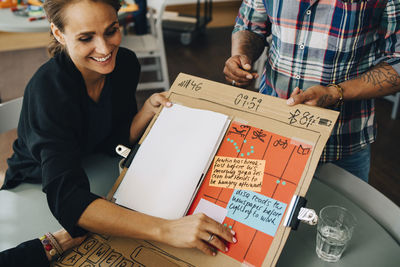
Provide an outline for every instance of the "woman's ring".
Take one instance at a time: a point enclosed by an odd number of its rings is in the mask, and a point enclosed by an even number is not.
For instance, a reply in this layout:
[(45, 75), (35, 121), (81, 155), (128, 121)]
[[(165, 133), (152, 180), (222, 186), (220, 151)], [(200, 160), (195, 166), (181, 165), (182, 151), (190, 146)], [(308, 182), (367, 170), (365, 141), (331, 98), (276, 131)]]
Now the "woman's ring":
[(232, 80), (232, 86), (235, 86), (236, 82), (235, 80)]
[(214, 238), (214, 234), (210, 234), (209, 238), (207, 242), (211, 242)]

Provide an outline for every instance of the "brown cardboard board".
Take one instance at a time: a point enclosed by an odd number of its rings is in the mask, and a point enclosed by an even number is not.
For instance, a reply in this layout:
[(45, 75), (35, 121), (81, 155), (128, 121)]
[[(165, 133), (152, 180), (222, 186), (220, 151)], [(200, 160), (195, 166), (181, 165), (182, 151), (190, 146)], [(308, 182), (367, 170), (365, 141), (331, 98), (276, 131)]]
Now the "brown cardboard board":
[[(338, 112), (326, 109), (304, 105), (298, 105), (291, 107), (287, 106), (285, 100), (268, 96), (181, 73), (174, 82), (167, 94), (172, 102), (194, 108), (205, 109), (230, 115), (235, 121), (240, 122), (311, 145), (313, 149), (301, 174), (300, 180), (295, 191), (295, 195), (305, 196), (318, 162), (319, 158), (338, 116)], [(160, 243), (122, 238), (108, 237), (94, 235), (89, 239), (58, 261), (54, 266), (239, 266), (245, 261), (239, 261), (221, 253), (214, 257), (205, 256), (199, 251), (192, 249), (178, 249)], [(264, 260), (261, 266), (275, 266), (291, 229), (280, 223)], [(108, 195), (110, 200), (126, 173), (126, 168), (120, 176)], [(143, 141), (157, 117), (156, 114), (139, 143)]]

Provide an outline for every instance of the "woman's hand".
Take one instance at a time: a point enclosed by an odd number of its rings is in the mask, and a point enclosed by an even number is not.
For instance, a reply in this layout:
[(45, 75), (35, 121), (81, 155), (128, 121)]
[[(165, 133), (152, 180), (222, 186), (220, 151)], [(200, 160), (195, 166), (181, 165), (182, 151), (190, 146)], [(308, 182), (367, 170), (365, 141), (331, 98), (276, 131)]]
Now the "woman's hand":
[(170, 107), (173, 105), (172, 104), (165, 95), (167, 93), (165, 92), (163, 93), (156, 93), (150, 96), (145, 102), (142, 109), (145, 112), (154, 116), (158, 110), (161, 105), (165, 107)]
[(165, 107), (171, 107), (172, 104), (165, 95), (167, 93), (155, 93), (148, 98), (145, 102), (142, 108), (135, 116), (132, 121), (130, 129), (130, 140), (129, 138), (130, 143), (135, 143), (143, 133), (148, 124), (156, 113), (161, 105)]
[(53, 233), (53, 235), (56, 240), (57, 241), (64, 252), (70, 249), (79, 245), (85, 240), (87, 236), (85, 235), (80, 237), (72, 238), (69, 233), (65, 230), (63, 229), (58, 230), (58, 231)]
[(322, 107), (326, 107), (334, 105), (340, 97), (336, 88), (332, 86), (327, 86), (318, 85), (310, 87), (305, 91), (304, 91), (296, 87), (287, 101), (287, 104), (291, 106), (298, 104), (303, 104)]
[[(60, 229), (52, 234), (55, 240), (58, 244), (62, 251), (63, 252), (65, 252), (72, 248), (73, 248), (79, 245), (85, 240), (87, 236), (83, 236), (74, 238), (71, 237), (68, 232), (64, 229)], [(43, 248), (49, 261), (51, 261), (52, 257), (50, 254), (51, 253), (44, 248)], [(56, 244), (52, 244), (53, 247)]]
[(168, 244), (176, 247), (189, 248), (197, 248), (206, 254), (216, 256), (216, 249), (226, 252), (228, 249), (226, 242), (232, 243), (236, 243), (235, 232), (201, 213), (192, 215), (188, 216), (176, 220), (166, 221), (165, 222), (161, 229), (161, 241)]
[(251, 63), (250, 59), (246, 56), (242, 55), (236, 55), (231, 57), (225, 62), (225, 66), (223, 72), (225, 76), (226, 81), (230, 84), (242, 87), (247, 87), (252, 81), (258, 77), (258, 74), (255, 72), (251, 72)]

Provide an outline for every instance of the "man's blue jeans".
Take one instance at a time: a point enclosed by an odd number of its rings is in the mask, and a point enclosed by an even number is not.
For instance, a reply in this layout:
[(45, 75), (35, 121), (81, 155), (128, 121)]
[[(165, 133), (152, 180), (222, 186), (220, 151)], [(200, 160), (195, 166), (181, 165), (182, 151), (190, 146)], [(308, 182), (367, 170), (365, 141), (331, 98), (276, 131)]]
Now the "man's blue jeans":
[(351, 155), (350, 155), (332, 163), (346, 170), (361, 179), (368, 183), (369, 174), (370, 168), (370, 145), (367, 145), (365, 148)]

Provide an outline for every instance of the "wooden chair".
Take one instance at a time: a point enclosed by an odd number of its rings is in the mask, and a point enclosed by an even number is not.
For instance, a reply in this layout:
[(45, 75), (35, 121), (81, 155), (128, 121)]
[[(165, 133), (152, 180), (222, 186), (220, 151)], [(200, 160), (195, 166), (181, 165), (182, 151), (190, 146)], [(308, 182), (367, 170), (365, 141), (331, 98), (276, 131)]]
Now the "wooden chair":
[(13, 143), (17, 137), (17, 127), (20, 113), (22, 105), (22, 97), (4, 103), (0, 103), (0, 188), (3, 183), (5, 172), (8, 167), (6, 161), (13, 153), (12, 146)]
[(23, 97), (22, 97), (2, 103), (0, 103), (0, 133), (2, 133), (12, 129), (17, 128), (18, 123), (21, 109), (22, 107), (22, 103)]
[(393, 120), (396, 119), (399, 107), (400, 101), (400, 92), (398, 92), (392, 95), (385, 96), (384, 98), (392, 102), (393, 102), (392, 113), (391, 112), (391, 117)]

